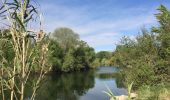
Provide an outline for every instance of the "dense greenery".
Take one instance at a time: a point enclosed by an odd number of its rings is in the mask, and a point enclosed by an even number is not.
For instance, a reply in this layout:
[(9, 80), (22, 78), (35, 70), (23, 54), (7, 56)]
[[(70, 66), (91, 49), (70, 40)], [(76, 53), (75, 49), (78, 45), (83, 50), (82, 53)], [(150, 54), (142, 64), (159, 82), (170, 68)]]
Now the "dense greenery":
[(9, 33), (9, 30), (0, 30), (0, 46), (1, 44), (0, 49), (0, 61), (3, 62), (3, 59), (7, 60), (5, 61), (9, 63), (5, 63), (8, 64), (5, 66), (13, 65), (12, 59), (13, 61), (14, 57), (14, 51), (11, 43), (12, 37)]
[(67, 72), (74, 71), (86, 70), (90, 68), (91, 67), (93, 62), (95, 58), (95, 53), (93, 48), (89, 47), (87, 43), (79, 39), (79, 35), (77, 34), (72, 30), (68, 28), (58, 28), (51, 34), (50, 38), (50, 42), (49, 49), (51, 52), (51, 56), (49, 61), (52, 63), (53, 67), (53, 71)]
[(134, 88), (138, 88), (143, 85), (154, 85), (162, 83), (166, 84), (166, 83), (170, 82), (170, 12), (167, 8), (162, 5), (158, 8), (159, 13), (155, 15), (159, 23), (159, 27), (154, 27), (150, 30), (143, 28), (140, 33), (135, 39), (131, 39), (127, 37), (123, 37), (119, 45), (117, 45), (116, 49), (112, 58), (112, 62), (124, 70), (122, 72), (125, 77), (125, 79), (126, 83), (130, 83), (134, 81)]
[[(148, 29), (143, 28), (139, 34), (134, 40), (128, 37), (123, 37), (119, 45), (117, 45), (116, 50), (113, 52), (102, 51), (95, 53), (94, 49), (88, 45), (85, 41), (80, 40), (79, 35), (71, 29), (67, 28), (58, 28), (52, 33), (47, 36), (45, 34), (41, 29), (37, 32), (33, 32), (29, 30), (28, 26), (30, 21), (37, 13), (37, 12), (33, 5), (30, 5), (30, 0), (25, 0), (21, 1), (15, 0), (11, 3), (4, 2), (4, 4), (0, 9), (1, 10), (0, 14), (10, 18), (6, 19), (12, 24), (6, 29), (0, 29), (0, 77), (0, 86), (1, 94), (4, 99), (10, 97), (3, 97), (7, 90), (11, 96), (11, 100), (15, 98), (19, 98), (22, 100), (24, 99), (24, 89), (26, 88), (26, 84), (31, 72), (40, 72), (39, 80), (37, 77), (36, 84), (30, 88), (32, 88), (32, 99), (35, 98), (35, 93), (39, 87), (40, 80), (42, 80), (46, 72), (51, 68), (51, 71), (58, 72), (71, 72), (87, 70), (93, 68), (100, 66), (109, 66), (113, 65), (119, 67), (120, 67), (122, 75), (126, 84), (134, 82), (133, 87), (134, 89), (138, 89), (142, 91), (147, 91), (147, 86), (153, 86), (151, 89), (155, 90), (155, 87), (158, 86), (162, 87), (170, 82), (170, 12), (167, 8), (162, 5), (158, 8), (159, 13), (155, 15), (157, 20), (158, 20), (159, 26)], [(83, 85), (87, 85), (88, 88), (93, 86), (90, 84), (80, 84)], [(5, 6), (4, 5), (9, 6), (8, 10), (4, 10)], [(55, 84), (58, 89), (61, 90), (58, 84), (56, 84)], [(68, 81), (64, 77), (62, 81)], [(93, 84), (94, 79), (90, 79)], [(78, 76), (74, 76), (73, 78), (80, 77)], [(101, 77), (108, 77), (106, 76), (98, 76)], [(79, 94), (79, 89), (76, 89), (78, 92)], [(8, 12), (9, 8), (11, 12)], [(66, 92), (69, 90), (66, 88)], [(68, 80), (71, 82), (73, 80)], [(14, 96), (14, 94), (19, 96)], [(84, 91), (81, 93), (82, 95)]]
[(96, 54), (96, 58), (93, 64), (94, 64), (95, 67), (104, 66), (111, 66), (111, 62), (112, 52), (106, 51), (101, 51), (97, 53)]
[[(94, 66), (93, 62), (95, 58), (95, 52), (93, 48), (91, 47), (85, 42), (79, 39), (79, 35), (73, 32), (71, 29), (67, 28), (58, 28), (60, 29), (56, 29), (50, 36), (46, 36), (44, 40), (43, 41), (47, 43), (49, 42), (49, 47), (48, 45), (49, 53), (49, 63), (53, 64), (52, 65), (52, 71), (63, 72), (78, 71), (82, 70), (86, 70), (93, 67)], [(5, 57), (7, 64), (11, 65), (13, 63), (11, 62), (14, 57), (14, 51), (11, 43), (12, 39), (7, 29), (0, 31), (0, 37), (1, 49), (0, 47), (1, 52), (1, 56)], [(33, 71), (37, 71), (40, 69), (34, 65), (33, 67)], [(38, 52), (40, 51), (34, 50), (34, 55), (37, 55), (38, 57)], [(32, 45), (33, 47), (36, 43), (33, 39), (32, 41)], [(1, 59), (2, 61), (2, 58)]]

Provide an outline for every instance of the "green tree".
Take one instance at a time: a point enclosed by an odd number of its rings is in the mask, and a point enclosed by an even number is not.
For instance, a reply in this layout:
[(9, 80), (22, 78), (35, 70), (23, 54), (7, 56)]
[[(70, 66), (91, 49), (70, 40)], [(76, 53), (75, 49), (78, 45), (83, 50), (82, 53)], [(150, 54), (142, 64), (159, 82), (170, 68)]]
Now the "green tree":
[(112, 58), (114, 60), (114, 64), (120, 66), (123, 70), (123, 75), (125, 76), (126, 82), (126, 83), (130, 83), (134, 80), (134, 88), (137, 88), (143, 85), (156, 85), (160, 83), (166, 83), (170, 82), (170, 54), (170, 12), (167, 8), (162, 5), (158, 8), (159, 13), (155, 15), (159, 23), (159, 27), (153, 27), (151, 31), (144, 29), (142, 29), (140, 34), (134, 39), (131, 39), (127, 37), (123, 37), (119, 45), (117, 45), (116, 49)]
[(160, 58), (162, 58), (158, 62), (155, 69), (156, 73), (161, 75), (160, 80), (165, 81), (166, 81), (170, 82), (170, 12), (165, 6), (161, 5), (158, 9), (159, 13), (155, 15), (157, 16), (156, 17), (159, 23), (159, 27), (153, 27), (152, 31), (156, 33), (158, 35), (157, 38), (159, 45), (158, 44), (159, 48), (159, 49), (158, 53)]
[(54, 41), (56, 40), (49, 39), (50, 43), (48, 48), (49, 48), (50, 53), (49, 62), (51, 62), (52, 66), (52, 70), (55, 71), (61, 71), (64, 58), (63, 49), (59, 46), (58, 42)]
[(96, 59), (99, 59), (100, 65), (101, 66), (110, 66), (110, 60), (112, 56), (112, 52), (105, 51), (101, 51), (97, 53), (96, 54)]
[(49, 47), (51, 52), (52, 52), (51, 55), (50, 61), (52, 62), (53, 68), (55, 68), (57, 70), (66, 72), (75, 71), (86, 70), (90, 68), (95, 58), (95, 54), (94, 49), (90, 47), (87, 43), (81, 40), (79, 40), (79, 35), (75, 33), (75, 32), (68, 28), (57, 28), (52, 35), (54, 37), (50, 37), (51, 43)]
[(52, 34), (52, 38), (55, 39), (64, 50), (67, 51), (70, 49), (68, 48), (73, 48), (74, 46), (78, 44), (79, 39), (79, 35), (72, 30), (73, 29), (65, 28), (57, 28)]
[(76, 68), (75, 63), (75, 59), (73, 55), (73, 51), (74, 53), (73, 49), (69, 49), (69, 50), (66, 54), (64, 58), (63, 66), (62, 67), (62, 71), (67, 72), (75, 70), (74, 69), (75, 66)]

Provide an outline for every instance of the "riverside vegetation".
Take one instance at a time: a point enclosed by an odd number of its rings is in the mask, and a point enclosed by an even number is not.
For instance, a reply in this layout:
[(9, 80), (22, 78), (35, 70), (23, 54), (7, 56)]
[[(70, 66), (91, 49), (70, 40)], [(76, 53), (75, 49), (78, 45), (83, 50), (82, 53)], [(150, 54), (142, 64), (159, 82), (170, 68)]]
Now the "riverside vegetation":
[[(155, 99), (170, 98), (170, 85), (169, 87), (170, 79), (170, 12), (167, 8), (162, 5), (158, 8), (159, 13), (155, 15), (160, 26), (154, 27), (150, 30), (143, 28), (140, 33), (135, 39), (131, 39), (127, 37), (123, 37), (119, 44), (117, 46), (115, 52), (100, 51), (102, 52), (95, 53), (94, 49), (88, 45), (85, 41), (80, 40), (79, 35), (71, 29), (63, 27), (64, 28), (57, 28), (54, 32), (46, 34), (42, 28), (42, 16), (36, 7), (36, 4), (30, 0), (12, 0), (8, 2), (2, 0), (2, 6), (0, 6), (0, 15), (3, 20), (4, 25), (0, 30), (0, 76), (0, 88), (1, 90), (0, 95), (2, 100), (10, 99), (11, 100), (24, 100), (25, 93), (25, 89), (28, 88), (27, 83), (31, 79), (30, 74), (37, 73), (38, 77), (34, 81), (31, 87), (30, 98), (32, 100), (36, 97), (37, 90), (39, 89), (39, 86), (44, 78), (45, 74), (52, 71), (58, 73), (62, 73), (80, 71), (86, 71), (92, 68), (95, 68), (99, 66), (117, 66), (121, 70), (121, 74), (124, 79), (124, 85), (127, 86), (132, 82), (133, 82), (132, 90), (138, 93), (138, 99)], [(29, 27), (36, 23), (40, 28), (34, 31)]]
[[(30, 0), (14, 0), (10, 1), (6, 0), (4, 1), (2, 0), (0, 10), (0, 12), (2, 27), (0, 31), (0, 72), (0, 91), (1, 89), (0, 95), (2, 100), (10, 99), (11, 100), (22, 100), (26, 99), (25, 96), (25, 92), (28, 87), (30, 87), (30, 95), (29, 99), (34, 100), (36, 96), (37, 91), (46, 73), (50, 71), (63, 72), (70, 72), (75, 71), (88, 70), (92, 64), (94, 57), (95, 53), (93, 48), (89, 47), (86, 42), (80, 40), (78, 35), (70, 29), (66, 28), (55, 29), (57, 30), (51, 35), (43, 33), (42, 24), (43, 20), (42, 15), (36, 7), (36, 3)], [(30, 81), (33, 73), (37, 73), (39, 75), (34, 80), (31, 86), (27, 85)], [(33, 25), (38, 25), (36, 26), (41, 27), (35, 31), (32, 28)]]
[[(0, 51), (0, 90), (1, 100), (24, 100), (25, 98), (25, 90), (27, 87), (26, 83), (27, 84), (30, 79), (30, 75), (32, 71), (36, 68), (40, 69), (39, 70), (39, 74), (37, 78), (34, 82), (34, 85), (31, 86), (31, 93), (30, 100), (34, 100), (37, 91), (39, 87), (39, 85), (44, 77), (45, 73), (47, 73), (50, 68), (49, 64), (48, 63), (48, 51), (48, 46), (49, 42), (46, 42), (45, 36), (43, 31), (41, 30), (43, 29), (37, 29), (38, 32), (35, 32), (28, 28), (36, 17), (40, 20), (40, 22), (36, 22), (41, 25), (42, 17), (41, 19), (41, 14), (39, 14), (37, 8), (36, 10), (35, 6), (33, 2), (29, 0), (21, 0), (5, 1), (1, 0), (0, 14), (2, 23), (4, 23), (2, 27), (4, 27), (0, 32), (0, 46), (1, 44)], [(34, 36), (35, 35), (40, 36), (36, 38), (36, 43), (33, 42)]]
[(143, 28), (139, 34), (135, 39), (131, 39), (128, 37), (123, 37), (119, 45), (117, 45), (116, 49), (113, 53), (113, 55), (111, 59), (113, 64), (119, 67), (123, 70), (121, 72), (124, 77), (124, 81), (126, 86), (130, 83), (133, 82), (133, 90), (136, 90), (139, 95), (139, 99), (151, 99), (149, 100), (158, 99), (166, 99), (170, 98), (170, 67), (170, 12), (165, 6), (161, 5), (157, 10), (158, 10), (158, 14), (155, 14), (156, 18), (158, 21), (159, 25), (156, 27), (152, 27), (151, 30), (146, 30), (148, 29)]

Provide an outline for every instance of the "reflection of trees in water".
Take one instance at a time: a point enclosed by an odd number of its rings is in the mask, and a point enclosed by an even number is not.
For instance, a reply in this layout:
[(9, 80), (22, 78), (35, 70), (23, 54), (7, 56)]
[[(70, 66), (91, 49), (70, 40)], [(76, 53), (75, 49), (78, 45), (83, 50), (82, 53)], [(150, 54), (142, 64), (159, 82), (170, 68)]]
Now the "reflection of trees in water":
[(125, 87), (124, 82), (125, 82), (123, 76), (119, 73), (117, 76), (116, 81), (117, 87), (120, 88), (124, 88)]
[(38, 93), (36, 99), (39, 100), (76, 100), (81, 96), (86, 93), (89, 89), (94, 87), (95, 82), (94, 78), (94, 72), (92, 71), (90, 71), (88, 72), (74, 73), (58, 75), (54, 75), (46, 77), (46, 79), (44, 83), (42, 85), (38, 91)]
[(118, 74), (119, 73), (103, 73), (101, 74), (96, 74), (96, 78), (97, 77), (101, 79), (108, 79), (117, 78)]
[(106, 80), (104, 79), (108, 80), (109, 79), (113, 79), (113, 77), (116, 83), (118, 88), (123, 88), (124, 86), (123, 82), (123, 78), (121, 74), (119, 73), (103, 73), (101, 74), (96, 74), (96, 78), (97, 77), (100, 79)]

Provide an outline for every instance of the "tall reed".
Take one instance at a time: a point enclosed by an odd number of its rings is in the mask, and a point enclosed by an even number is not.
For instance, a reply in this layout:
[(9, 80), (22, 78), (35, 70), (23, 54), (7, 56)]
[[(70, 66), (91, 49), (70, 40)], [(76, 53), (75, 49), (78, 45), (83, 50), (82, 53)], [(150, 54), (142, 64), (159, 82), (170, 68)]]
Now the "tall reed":
[[(30, 98), (30, 100), (34, 100), (36, 93), (43, 78), (45, 74), (49, 71), (50, 67), (48, 64), (47, 58), (48, 54), (48, 50), (47, 48), (49, 43), (45, 40), (45, 34), (41, 28), (41, 26), (42, 22), (41, 17), (37, 9), (31, 0), (8, 0), (10, 1), (5, 0), (1, 0), (2, 7), (0, 7), (0, 12), (1, 18), (3, 18), (6, 22), (5, 26), (9, 31), (9, 33), (11, 37), (11, 39), (9, 39), (5, 38), (0, 40), (1, 41), (7, 41), (12, 45), (12, 49), (14, 53), (14, 56), (12, 60), (12, 64), (11, 65), (7, 64), (10, 62), (2, 55), (0, 55), (1, 57), (1, 66), (0, 71), (1, 69), (0, 84), (1, 93), (2, 100), (5, 100), (10, 98), (10, 100), (24, 100), (25, 96), (25, 89), (27, 85), (26, 85), (30, 77), (30, 74), (34, 68), (40, 69), (39, 70), (39, 76), (36, 81), (34, 85), (32, 87), (32, 94)], [(35, 31), (34, 31), (28, 27), (35, 23), (33, 23), (34, 18), (39, 18), (40, 23), (39, 21), (40, 28)], [(7, 94), (11, 94), (8, 97)]]

